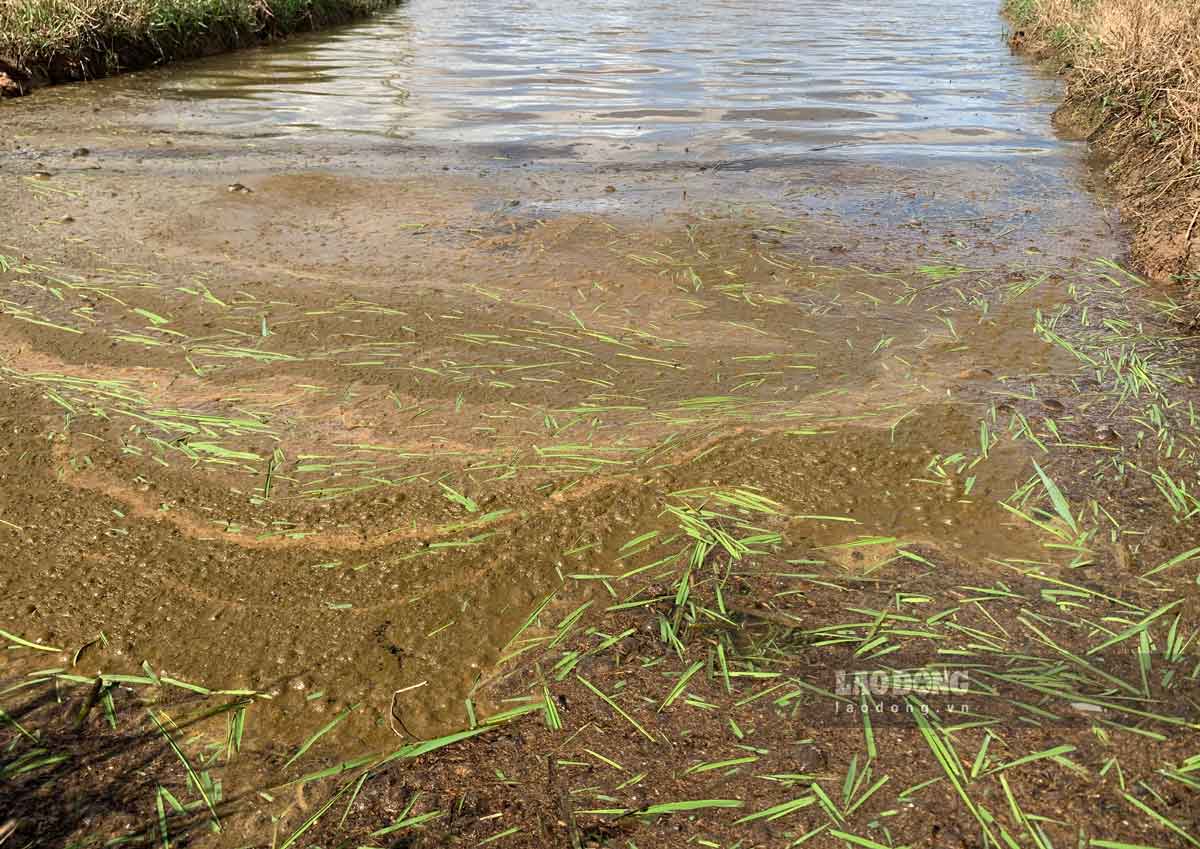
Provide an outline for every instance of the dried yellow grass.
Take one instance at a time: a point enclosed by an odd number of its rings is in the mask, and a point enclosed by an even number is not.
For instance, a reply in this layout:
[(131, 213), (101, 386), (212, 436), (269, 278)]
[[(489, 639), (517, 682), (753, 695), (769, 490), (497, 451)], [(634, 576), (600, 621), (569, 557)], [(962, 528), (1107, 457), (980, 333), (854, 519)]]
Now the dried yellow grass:
[(1008, 11), (1016, 26), (1013, 42), (1028, 50), (1059, 60), (1067, 74), (1070, 115), (1090, 131), (1092, 140), (1115, 158), (1112, 174), (1125, 195), (1125, 211), (1135, 231), (1134, 255), (1151, 274), (1200, 284), (1200, 233), (1197, 229), (1200, 218), (1200, 2), (1196, 0), (1009, 0)]

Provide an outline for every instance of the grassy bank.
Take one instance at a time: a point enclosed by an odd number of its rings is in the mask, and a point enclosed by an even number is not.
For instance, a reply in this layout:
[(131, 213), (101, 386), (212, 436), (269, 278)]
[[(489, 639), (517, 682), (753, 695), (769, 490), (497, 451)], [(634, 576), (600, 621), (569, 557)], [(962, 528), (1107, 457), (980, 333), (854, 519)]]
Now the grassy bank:
[(1172, 278), (1200, 286), (1200, 226), (1200, 157), (1200, 7), (1192, 0), (1007, 0), (1007, 11), (1015, 26), (1014, 45), (1059, 64), (1068, 79), (1068, 103), (1063, 113), (1069, 122), (1086, 130), (1099, 150), (1113, 159), (1111, 174), (1123, 197), (1126, 216), (1134, 231), (1134, 257), (1144, 270), (1158, 279)]
[(390, 0), (0, 0), (0, 74), (8, 76), (8, 94), (21, 93), (39, 84), (97, 77), (178, 59), (196, 57), (251, 44), (260, 40), (308, 30), (366, 15), (392, 4)]

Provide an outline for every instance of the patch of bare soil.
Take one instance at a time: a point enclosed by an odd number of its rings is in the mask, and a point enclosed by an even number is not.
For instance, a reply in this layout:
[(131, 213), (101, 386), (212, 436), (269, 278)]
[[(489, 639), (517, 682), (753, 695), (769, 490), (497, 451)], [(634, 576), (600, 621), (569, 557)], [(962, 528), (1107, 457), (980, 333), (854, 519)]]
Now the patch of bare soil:
[(1200, 252), (1196, 248), (1198, 242), (1197, 223), (1200, 218), (1200, 194), (1197, 190), (1197, 180), (1189, 175), (1187, 166), (1170, 165), (1164, 168), (1163, 154), (1144, 138), (1124, 133), (1098, 120), (1094, 108), (1071, 102), (1060, 109), (1057, 118), (1062, 125), (1088, 139), (1094, 150), (1108, 162), (1106, 172), (1112, 184), (1122, 197), (1122, 213), (1132, 230), (1131, 252), (1134, 265), (1151, 279), (1163, 284), (1184, 283), (1184, 293), (1193, 294), (1194, 281), (1200, 278)]

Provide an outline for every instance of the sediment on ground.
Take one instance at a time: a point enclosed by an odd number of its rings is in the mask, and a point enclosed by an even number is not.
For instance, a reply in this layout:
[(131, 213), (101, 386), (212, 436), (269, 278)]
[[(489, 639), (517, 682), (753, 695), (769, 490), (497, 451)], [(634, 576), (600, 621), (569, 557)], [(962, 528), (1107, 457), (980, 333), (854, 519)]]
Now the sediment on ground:
[(1086, 132), (1097, 151), (1111, 160), (1109, 173), (1122, 196), (1123, 212), (1133, 232), (1133, 258), (1142, 270), (1157, 280), (1182, 282), (1196, 292), (1200, 276), (1200, 7), (1190, 0), (1007, 0), (1006, 9), (1014, 25), (1013, 46), (1056, 64), (1067, 80), (1067, 100), (1060, 114), (1065, 123)]
[[(440, 208), (441, 221), (408, 237), (439, 270), (437, 279), (355, 276), (315, 251), (303, 279), (235, 268), (143, 267), (102, 257), (85, 269), (0, 244), (0, 564), (0, 635), (0, 807), (12, 845), (180, 847), (817, 847), (1194, 847), (1200, 697), (1198, 431), (1194, 341), (1171, 324), (1176, 308), (1109, 260), (1069, 269), (1024, 265), (817, 266), (802, 221), (713, 212), (651, 228), (586, 216), (498, 220), (457, 175), (373, 188), (331, 175), (257, 181), (251, 195), (210, 187), (221, 208), (199, 207), (188, 229), (218, 239), (238, 208), (266, 259), (262, 221), (294, 227), (343, 191), (289, 195), (293, 184), (352, 187), (397, 222)], [(58, 217), (74, 184), (59, 176), (14, 187), (19, 202)]]
[(1200, 431), (1196, 336), (1178, 328), (1179, 304), (1109, 259), (1117, 241), (1049, 164), (938, 156), (914, 165), (858, 155), (793, 163), (676, 159), (658, 152), (601, 160), (529, 147), (251, 136), (242, 127), (207, 133), (195, 118), (148, 131), (144, 101), (66, 93), (6, 107), (0, 188), (10, 223), (0, 249), (0, 847), (351, 847), (956, 849), (1038, 847), (1195, 849), (1200, 793)]
[(20, 95), (39, 85), (94, 78), (244, 47), (266, 40), (364, 17), (393, 4), (390, 0), (78, 0), (0, 0), (0, 97)]

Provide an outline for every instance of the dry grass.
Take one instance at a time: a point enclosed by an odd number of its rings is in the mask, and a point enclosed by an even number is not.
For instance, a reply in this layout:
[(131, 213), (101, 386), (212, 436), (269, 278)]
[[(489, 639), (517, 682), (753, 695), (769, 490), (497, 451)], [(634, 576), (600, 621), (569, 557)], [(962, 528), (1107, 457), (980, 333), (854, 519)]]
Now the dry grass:
[(0, 0), (0, 71), (24, 84), (84, 79), (251, 44), (260, 39), (310, 29), (368, 14), (390, 4), (388, 0)]
[(1126, 212), (1135, 230), (1135, 256), (1150, 274), (1200, 283), (1200, 249), (1196, 248), (1200, 210), (1200, 4), (1193, 0), (1009, 0), (1008, 11), (1017, 28), (1013, 41), (1025, 49), (1060, 60), (1068, 75), (1070, 114), (1114, 160), (1113, 175), (1126, 197)]

